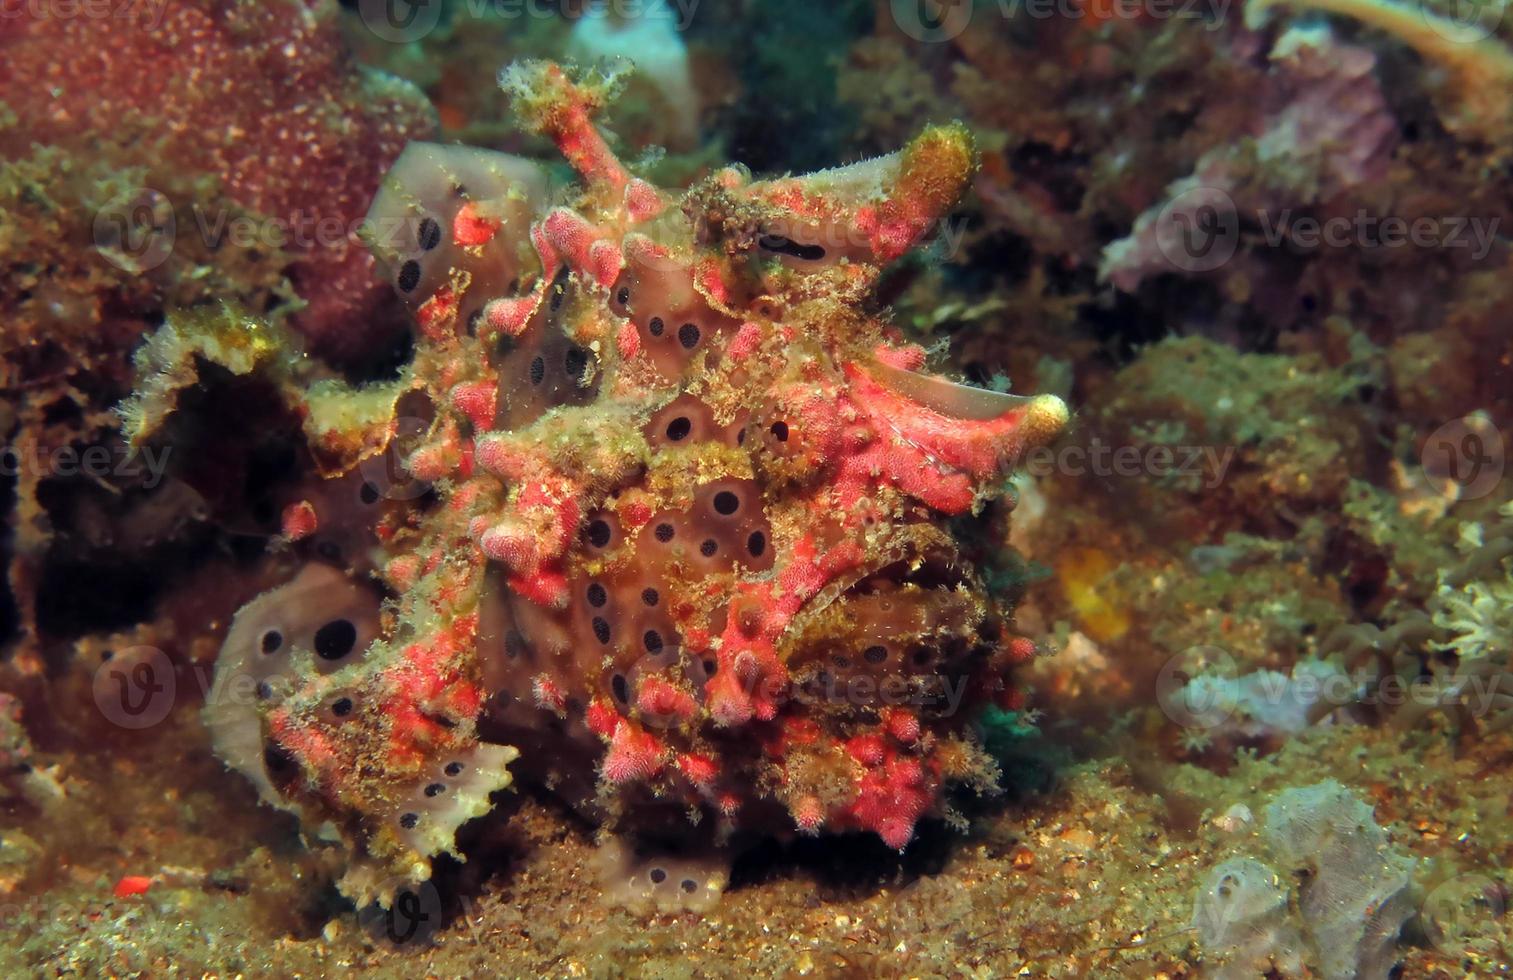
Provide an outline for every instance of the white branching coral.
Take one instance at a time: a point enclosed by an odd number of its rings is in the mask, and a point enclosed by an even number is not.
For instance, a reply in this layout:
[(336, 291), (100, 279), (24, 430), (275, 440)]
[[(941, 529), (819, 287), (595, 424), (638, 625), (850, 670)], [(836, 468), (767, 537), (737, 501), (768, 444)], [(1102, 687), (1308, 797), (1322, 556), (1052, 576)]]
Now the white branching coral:
[[(1433, 614), (1434, 624), (1452, 634), (1446, 646), (1464, 660), (1479, 660), (1508, 655), (1513, 649), (1513, 562), (1504, 546), (1504, 537), (1513, 538), (1513, 533), (1502, 534), (1503, 527), (1496, 528), (1489, 539), (1488, 529), (1479, 523), (1468, 523), (1461, 527), (1460, 541), (1462, 550), (1468, 552), (1467, 565), (1486, 572), (1474, 581), (1463, 581), (1464, 576), (1452, 571), (1442, 576)], [(1498, 512), (1505, 518), (1513, 518), (1513, 502), (1505, 505)]]

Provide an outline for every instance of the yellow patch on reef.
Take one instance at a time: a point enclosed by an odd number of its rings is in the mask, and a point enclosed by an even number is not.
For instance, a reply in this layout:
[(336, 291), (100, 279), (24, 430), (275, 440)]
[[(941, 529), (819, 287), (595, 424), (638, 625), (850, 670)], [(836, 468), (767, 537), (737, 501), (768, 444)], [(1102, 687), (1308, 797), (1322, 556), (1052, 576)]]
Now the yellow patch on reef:
[(1076, 613), (1083, 632), (1097, 642), (1112, 642), (1123, 636), (1131, 626), (1124, 594), (1110, 579), (1117, 566), (1108, 554), (1095, 548), (1071, 549), (1057, 560), (1057, 577), (1065, 597)]
[(962, 187), (969, 181), (977, 166), (977, 154), (971, 131), (962, 123), (954, 122), (948, 125), (928, 127), (906, 146), (902, 153), (899, 184), (920, 189), (924, 202), (933, 212), (945, 212), (960, 195)]
[(312, 446), (317, 449), (318, 460), (339, 473), (362, 459), (375, 455), (386, 448), (397, 401), (411, 387), (408, 378), (402, 378), (392, 382), (355, 388), (335, 379), (325, 379), (311, 385), (303, 398), (307, 411), (304, 428)]
[(301, 348), (293, 334), (286, 327), (250, 316), (226, 304), (175, 312), (132, 356), (138, 381), (135, 393), (118, 407), (122, 429), (133, 449), (141, 446), (150, 435), (161, 428), (165, 419), (176, 410), (179, 393), (199, 382), (197, 359), (205, 360), (241, 377), (259, 370), (268, 370), (278, 383), (286, 382), (296, 371)]

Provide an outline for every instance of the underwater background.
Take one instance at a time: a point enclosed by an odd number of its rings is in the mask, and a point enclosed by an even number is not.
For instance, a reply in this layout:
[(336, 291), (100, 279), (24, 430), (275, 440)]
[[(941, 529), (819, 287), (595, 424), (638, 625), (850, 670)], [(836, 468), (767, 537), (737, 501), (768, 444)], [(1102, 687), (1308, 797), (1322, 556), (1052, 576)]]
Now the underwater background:
[(1499, 0), (360, 0), (0, 0), (0, 497), (6, 512), (0, 616), (0, 973), (6, 976), (781, 977), (1495, 978), (1513, 966), (1513, 481), (1505, 467), (1513, 409), (1513, 13)]

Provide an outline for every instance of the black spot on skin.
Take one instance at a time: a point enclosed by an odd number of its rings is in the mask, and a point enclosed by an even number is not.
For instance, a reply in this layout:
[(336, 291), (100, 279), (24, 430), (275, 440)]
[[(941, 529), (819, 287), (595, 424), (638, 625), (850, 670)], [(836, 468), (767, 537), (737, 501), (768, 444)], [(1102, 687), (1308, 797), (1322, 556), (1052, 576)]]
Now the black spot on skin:
[(780, 442), (786, 442), (788, 438), (789, 432), (786, 422), (781, 421), (777, 421), (771, 424), (770, 431), (775, 439)]
[(316, 631), (313, 644), (316, 653), (325, 660), (338, 659), (350, 653), (356, 644), (357, 634), (355, 626), (348, 619), (335, 619), (325, 624)]
[(666, 543), (672, 540), (675, 532), (673, 526), (669, 523), (664, 522), (657, 525), (654, 530), (654, 536), (659, 542)]
[(607, 603), (607, 593), (604, 587), (598, 583), (592, 583), (587, 590), (587, 600), (590, 605), (596, 608), (601, 608)]
[(459, 762), (454, 761), (448, 764), (444, 770), (447, 776), (455, 777), (463, 771), (463, 765)]
[(270, 742), (265, 746), (263, 755), (264, 763), (269, 772), (275, 774), (287, 773), (294, 768), (295, 762), (291, 755), (276, 743)]
[(698, 326), (692, 323), (685, 323), (679, 328), (678, 335), (679, 342), (684, 349), (691, 350), (698, 344), (701, 334)]
[(601, 644), (607, 645), (610, 641), (611, 632), (608, 622), (602, 617), (593, 617), (591, 625), (596, 638)]
[(272, 696), (272, 689), (270, 684), (266, 681), (260, 681), (256, 689), (256, 694), (259, 700), (268, 701)]
[(328, 541), (322, 541), (317, 545), (316, 550), (319, 555), (328, 561), (335, 563), (340, 563), (342, 556), (341, 548), (334, 542)]
[(650, 607), (656, 606), (659, 601), (659, 594), (655, 588), (647, 588), (642, 591), (641, 597), (644, 604)]
[(270, 654), (276, 652), (283, 645), (283, 638), (281, 633), (277, 630), (269, 630), (263, 634), (261, 641), (261, 649), (264, 654)]
[(564, 368), (568, 376), (576, 383), (581, 383), (587, 369), (589, 361), (589, 355), (585, 349), (578, 347), (572, 347), (566, 353), (564, 359)]
[(400, 290), (405, 293), (413, 292), (418, 285), (421, 277), (421, 266), (416, 260), (408, 260), (402, 265), (397, 278), (397, 285)]
[(344, 717), (350, 714), (353, 709), (353, 703), (350, 698), (342, 697), (333, 702), (331, 706), (332, 713), (338, 717)]
[(442, 231), (440, 226), (432, 217), (426, 217), (420, 223), (418, 230), (418, 239), (420, 247), (426, 251), (434, 250), (441, 242)]
[(692, 879), (683, 879), (681, 886), (682, 890), (686, 893), (692, 894), (697, 888), (696, 882)]
[(705, 557), (711, 557), (718, 551), (718, 543), (713, 539), (705, 539), (700, 546), (700, 553)]
[(734, 514), (739, 507), (739, 499), (736, 494), (730, 491), (719, 491), (713, 499), (713, 506), (717, 513), (727, 516)]
[(887, 651), (885, 647), (877, 645), (867, 647), (863, 652), (863, 657), (868, 663), (877, 664), (881, 663), (887, 658)]
[(380, 497), (380, 493), (378, 487), (370, 481), (365, 481), (362, 485), (359, 491), (359, 498), (362, 503), (366, 505), (371, 505), (377, 502)]
[(661, 868), (655, 868), (650, 871), (649, 877), (653, 883), (659, 884), (666, 880), (667, 874), (665, 870)]
[(687, 437), (691, 431), (691, 421), (686, 417), (680, 416), (670, 421), (666, 428), (666, 434), (668, 439), (675, 442), (680, 441)]
[(545, 365), (543, 357), (538, 355), (531, 362), (529, 366), (529, 378), (532, 385), (540, 385), (544, 379), (545, 371)]
[(444, 791), (446, 787), (441, 783), (432, 783), (425, 787), (424, 792), (427, 797), (435, 797)]
[(626, 677), (622, 674), (618, 673), (612, 676), (611, 684), (613, 694), (616, 700), (622, 703), (628, 703), (629, 699), (628, 683)]
[(716, 660), (712, 658), (705, 658), (702, 663), (706, 676), (713, 677), (716, 673), (718, 668), (718, 664)]
[(617, 300), (620, 305), (624, 306), (628, 304), (630, 296), (630, 291), (628, 287), (622, 286), (617, 292)]
[(555, 313), (561, 308), (565, 295), (565, 291), (562, 285), (559, 284), (552, 287), (552, 293), (550, 303), (550, 310)]
[(759, 557), (765, 552), (766, 544), (765, 534), (760, 531), (755, 531), (748, 537), (747, 546), (748, 552), (754, 557)]
[(827, 255), (823, 246), (799, 243), (780, 235), (770, 234), (764, 234), (758, 241), (759, 247), (765, 250), (798, 258), (809, 261), (820, 261)]
[(400, 826), (405, 829), (412, 829), (417, 826), (419, 819), (419, 815), (413, 812), (408, 812), (401, 815), (399, 822)]
[(603, 548), (609, 544), (611, 539), (611, 529), (608, 523), (601, 518), (590, 523), (587, 528), (587, 539), (590, 545), (596, 548)]
[(654, 337), (660, 337), (664, 331), (664, 321), (659, 317), (652, 317), (648, 324), (648, 331)]
[(647, 651), (654, 654), (660, 652), (663, 647), (663, 641), (659, 633), (654, 630), (647, 630), (643, 637), (643, 643)]

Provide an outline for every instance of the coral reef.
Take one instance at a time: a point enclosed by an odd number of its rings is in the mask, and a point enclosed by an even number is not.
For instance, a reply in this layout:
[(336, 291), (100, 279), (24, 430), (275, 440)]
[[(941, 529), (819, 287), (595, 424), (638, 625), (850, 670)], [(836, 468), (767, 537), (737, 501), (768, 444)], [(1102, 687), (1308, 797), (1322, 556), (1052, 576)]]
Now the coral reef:
[[(408, 140), (428, 136), (435, 126), (431, 108), (413, 87), (352, 62), (343, 44), (336, 2), (283, 0), (262, 4), (195, 2), (121, 5), (104, 16), (72, 16), (30, 3), (7, 13), (0, 34), (0, 80), (13, 124), (0, 137), (0, 148), (40, 144), (105, 156), (120, 166), (132, 164), (214, 177), (225, 198), (172, 224), (157, 222), (130, 256), (150, 270), (177, 238), (199, 238), (207, 249), (246, 233), (256, 248), (287, 255), (285, 274), (299, 300), (295, 320), (317, 351), (352, 359), (384, 337), (383, 292), (372, 273), (372, 260), (353, 235), (379, 179)], [(258, 216), (244, 229), (232, 208)], [(189, 206), (154, 187), (167, 206)], [(133, 207), (122, 204), (123, 216), (133, 218)]]
[[(7, 975), (725, 975), (736, 960), (771, 976), (1502, 976), (1512, 969), (1508, 779), (1513, 723), (1508, 447), (1513, 428), (1507, 18), (1500, 6), (1353, 0), (1157, 3), (516, 4), (437, 0), (397, 37), (366, 2), (193, 3), (145, 25), (60, 3), (0, 19), (0, 362), (9, 526), (0, 709), (0, 973)], [(375, 263), (204, 235), (208, 215), (236, 228), (281, 226), (303, 205), (350, 223), (370, 207)], [(524, 58), (591, 61), (562, 75), (532, 64), (488, 85), (497, 66)]]

